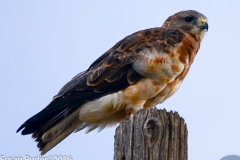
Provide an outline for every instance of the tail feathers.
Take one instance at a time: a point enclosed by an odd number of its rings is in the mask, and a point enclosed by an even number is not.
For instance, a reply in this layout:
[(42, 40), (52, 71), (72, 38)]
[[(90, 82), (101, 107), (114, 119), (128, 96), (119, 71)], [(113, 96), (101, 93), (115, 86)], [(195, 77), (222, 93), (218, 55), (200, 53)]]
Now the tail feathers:
[(42, 155), (49, 151), (50, 150), (73, 132), (77, 132), (81, 130), (87, 128), (86, 132), (88, 133), (97, 128), (99, 128), (99, 132), (100, 131), (106, 127), (110, 127), (115, 125), (126, 116), (126, 111), (122, 110), (124, 111), (114, 113), (110, 116), (105, 118), (98, 121), (91, 122), (87, 121), (81, 121), (79, 118), (79, 114), (81, 110), (80, 107), (79, 109), (75, 111), (70, 115), (59, 123), (51, 128), (46, 132), (43, 135), (40, 139), (37, 139), (38, 143), (38, 148), (39, 146)]
[(51, 149), (59, 143), (73, 132), (77, 129), (78, 126), (82, 123), (79, 119), (79, 110), (76, 110), (75, 112), (70, 115), (65, 119), (44, 133), (43, 132), (43, 136), (38, 140), (38, 146), (40, 150), (42, 155), (49, 151)]
[[(39, 142), (38, 147), (40, 148), (41, 154), (42, 155), (44, 155), (46, 153), (58, 144), (68, 136), (72, 133), (73, 133), (77, 126), (79, 125), (80, 121), (77, 119), (75, 119), (75, 120), (71, 125), (67, 126), (62, 130), (58, 133), (54, 135), (52, 135), (52, 139), (49, 141), (43, 141), (43, 140)], [(43, 135), (43, 139), (45, 139), (44, 137)], [(42, 143), (44, 144), (41, 144)]]
[(77, 110), (70, 115), (59, 123), (58, 123), (54, 126), (49, 129), (45, 132), (44, 133), (42, 137), (43, 141), (48, 141), (52, 139), (56, 135), (57, 135), (62, 132), (65, 128), (69, 126), (76, 120), (78, 120), (80, 124), (79, 115), (79, 109)]

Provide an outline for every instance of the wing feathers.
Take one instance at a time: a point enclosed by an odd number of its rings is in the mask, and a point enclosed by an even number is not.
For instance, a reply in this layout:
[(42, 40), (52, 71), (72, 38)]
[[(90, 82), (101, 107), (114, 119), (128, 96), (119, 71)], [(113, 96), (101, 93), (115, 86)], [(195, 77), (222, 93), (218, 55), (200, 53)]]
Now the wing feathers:
[(122, 67), (121, 69), (117, 70), (117, 72), (111, 76), (105, 79), (107, 82), (111, 83), (116, 81), (122, 78), (122, 77), (126, 71), (126, 67)]
[(142, 77), (139, 73), (132, 69), (130, 69), (127, 74), (127, 80), (129, 84), (133, 84), (139, 80), (140, 80), (141, 76)]
[(120, 52), (124, 52), (125, 51), (138, 42), (140, 41), (138, 40), (142, 40), (141, 34), (139, 32), (135, 32), (137, 33), (131, 35), (131, 36), (126, 37), (122, 42), (121, 44), (116, 50)]

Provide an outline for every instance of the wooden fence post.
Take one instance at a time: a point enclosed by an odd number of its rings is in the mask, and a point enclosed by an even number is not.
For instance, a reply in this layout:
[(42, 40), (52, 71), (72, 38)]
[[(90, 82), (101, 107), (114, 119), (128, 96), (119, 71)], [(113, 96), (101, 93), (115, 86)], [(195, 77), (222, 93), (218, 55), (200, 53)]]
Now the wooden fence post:
[(165, 110), (159, 110), (155, 108), (150, 109), (146, 109), (140, 110), (135, 116), (131, 115), (125, 118), (116, 129), (114, 149), (114, 160), (188, 160), (187, 147), (187, 139), (188, 133), (186, 125), (183, 118), (181, 118), (177, 112), (168, 112), (164, 109)]

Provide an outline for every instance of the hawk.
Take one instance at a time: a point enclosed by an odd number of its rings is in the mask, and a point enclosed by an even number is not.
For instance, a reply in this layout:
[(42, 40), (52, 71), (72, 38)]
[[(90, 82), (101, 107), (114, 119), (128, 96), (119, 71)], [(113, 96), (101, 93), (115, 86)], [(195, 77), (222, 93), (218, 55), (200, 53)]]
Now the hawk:
[(139, 109), (153, 107), (163, 102), (177, 91), (187, 74), (200, 47), (200, 44), (208, 27), (207, 18), (202, 14), (193, 10), (188, 10), (179, 12), (169, 17), (161, 27), (147, 29), (136, 32), (126, 37), (117, 43), (91, 64), (87, 70), (80, 73), (74, 77), (66, 84), (62, 88), (49, 104), (41, 111), (30, 118), (19, 127), (17, 133), (21, 130), (22, 135), (31, 134), (38, 144), (39, 149), (43, 155), (72, 133), (87, 128), (87, 133), (97, 128), (101, 130), (109, 126), (113, 126), (130, 114), (135, 114)]

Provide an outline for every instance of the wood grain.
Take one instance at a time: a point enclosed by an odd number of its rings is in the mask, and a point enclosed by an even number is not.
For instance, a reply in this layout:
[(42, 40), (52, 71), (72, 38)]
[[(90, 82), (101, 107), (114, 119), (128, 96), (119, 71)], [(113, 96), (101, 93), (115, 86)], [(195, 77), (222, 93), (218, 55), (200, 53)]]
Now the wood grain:
[(114, 149), (114, 160), (188, 160), (187, 145), (187, 140), (188, 134), (187, 127), (185, 123), (183, 118), (181, 118), (177, 112), (168, 112), (164, 109), (165, 110), (159, 110), (155, 108), (149, 109), (143, 109), (138, 112), (134, 115), (135, 116), (131, 115), (125, 118), (116, 129)]

